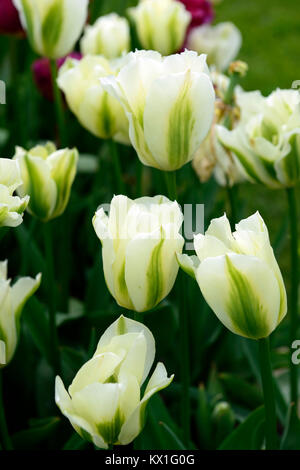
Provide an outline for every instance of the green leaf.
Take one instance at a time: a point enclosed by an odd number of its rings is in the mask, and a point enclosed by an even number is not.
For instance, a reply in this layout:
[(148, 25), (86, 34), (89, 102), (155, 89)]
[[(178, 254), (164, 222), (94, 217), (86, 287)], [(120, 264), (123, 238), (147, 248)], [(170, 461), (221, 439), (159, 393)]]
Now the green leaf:
[(285, 431), (282, 437), (280, 449), (285, 450), (300, 450), (300, 421), (296, 413), (295, 406), (293, 403), (290, 407), (287, 415)]
[(34, 448), (48, 439), (55, 434), (59, 425), (61, 421), (59, 417), (50, 417), (45, 419), (32, 421), (29, 429), (18, 432), (12, 436), (13, 444), (15, 449), (20, 450)]
[(223, 442), (219, 448), (219, 450), (260, 450), (262, 446), (263, 442), (263, 437), (262, 430), (264, 426), (265, 416), (264, 405), (251, 413), (244, 422), (237, 427)]
[(63, 448), (63, 450), (81, 450), (86, 448), (90, 445), (89, 444), (88, 442), (83, 440), (75, 431), (70, 438), (66, 443)]
[(227, 373), (223, 373), (218, 376), (225, 390), (227, 398), (234, 402), (247, 407), (250, 409), (256, 408), (263, 404), (263, 396), (261, 390), (255, 386), (248, 383), (244, 380), (231, 374)]
[(24, 310), (23, 316), (23, 320), (28, 327), (33, 340), (36, 346), (42, 355), (46, 358), (49, 363), (51, 363), (51, 346), (49, 334), (49, 321), (47, 312), (45, 306), (40, 303), (36, 298), (37, 297), (32, 297), (28, 302)]

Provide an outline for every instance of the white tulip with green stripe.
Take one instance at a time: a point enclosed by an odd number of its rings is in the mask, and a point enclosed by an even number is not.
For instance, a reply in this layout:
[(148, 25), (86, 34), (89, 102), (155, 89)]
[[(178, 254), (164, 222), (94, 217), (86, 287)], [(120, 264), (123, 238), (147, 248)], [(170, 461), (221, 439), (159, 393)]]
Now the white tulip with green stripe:
[(69, 58), (61, 68), (59, 72), (58, 85), (65, 95), (69, 107), (75, 115), (83, 127), (97, 137), (104, 139), (112, 139), (125, 144), (129, 144), (129, 125), (128, 120), (122, 107), (116, 98), (109, 95), (103, 88), (100, 82), (100, 78), (112, 75), (117, 73), (122, 63), (122, 58), (109, 62), (105, 57), (88, 55), (79, 60)]
[(23, 214), (27, 207), (29, 202), (29, 196), (25, 194), (22, 198), (13, 195), (16, 189), (22, 185), (22, 182), (20, 168), (18, 162), (10, 159), (0, 158), (0, 228), (5, 226), (8, 227), (17, 227), (23, 222)]
[(145, 197), (133, 200), (121, 195), (114, 197), (111, 203), (109, 217), (101, 207), (96, 213), (93, 219), (94, 228), (102, 244), (102, 254), (104, 273), (107, 286), (111, 294), (120, 306), (139, 312), (147, 311), (152, 309), (169, 294), (175, 282), (178, 271), (178, 266), (175, 253), (182, 251), (184, 240), (180, 232), (183, 216), (180, 208), (176, 202), (172, 202), (163, 196)]
[(142, 395), (141, 388), (147, 378), (154, 361), (155, 353), (155, 341), (152, 334), (148, 328), (140, 323), (122, 316), (108, 328), (101, 337), (94, 355), (77, 373), (67, 392), (60, 377), (56, 377), (55, 400), (62, 413), (67, 417), (74, 428), (83, 439), (94, 443), (98, 448), (106, 449), (112, 445), (126, 445), (133, 441), (143, 429), (145, 422), (145, 414), (148, 401), (154, 394), (168, 386), (174, 377), (168, 377), (165, 367), (162, 363), (158, 363)]
[(287, 305), (286, 292), (282, 276), (270, 244), (268, 230), (259, 212), (242, 221), (236, 225), (236, 231), (232, 233), (228, 219), (225, 215), (212, 221), (205, 235), (199, 234), (195, 236), (194, 245), (197, 256), (178, 255), (178, 260), (181, 266), (185, 271), (196, 279), (206, 301), (222, 323), (232, 332), (251, 339), (267, 338), (282, 320), (287, 312)]
[(22, 24), (27, 33), (28, 39), (32, 47), (37, 54), (53, 59), (57, 59), (65, 56), (72, 51), (81, 34), (87, 18), (88, 8), (88, 0), (13, 0), (15, 6), (19, 11)]
[(226, 70), (230, 64), (237, 56), (242, 44), (242, 37), (238, 28), (232, 22), (224, 22), (216, 25), (203, 25), (193, 28), (188, 37), (187, 48), (198, 52), (207, 54), (207, 61), (210, 66), (214, 66), (217, 70), (221, 72)]
[(28, 211), (34, 216), (40, 220), (46, 222), (59, 216), (64, 212), (69, 200), (71, 189), (76, 173), (78, 158), (78, 151), (75, 149), (65, 149), (57, 150), (53, 143), (48, 142), (45, 146), (39, 145), (28, 151), (20, 147), (16, 147), (16, 152), (14, 158), (20, 165), (22, 180), (23, 184), (16, 190), (22, 198), (24, 194), (29, 194), (30, 200), (28, 207)]
[(300, 107), (299, 92), (295, 90), (283, 90), (279, 89), (264, 98), (259, 91), (239, 93), (237, 97), (237, 103), (241, 111), (241, 122), (231, 131), (222, 126), (218, 126), (218, 138), (224, 146), (233, 151), (237, 162), (245, 177), (252, 183), (261, 183), (272, 189), (294, 187), (300, 180)]
[(33, 295), (40, 285), (41, 279), (41, 273), (35, 279), (28, 277), (19, 278), (17, 282), (11, 287), (11, 280), (7, 278), (7, 261), (5, 261), (0, 263), (0, 368), (6, 366), (11, 360), (16, 349), (20, 330), (20, 318), (24, 307), (28, 299)]
[(182, 48), (186, 35), (187, 29), (191, 20), (191, 14), (187, 11), (185, 7), (181, 2), (174, 0), (142, 0), (136, 7), (128, 9), (129, 15), (133, 21), (136, 29), (138, 38), (141, 45), (144, 49), (153, 50), (157, 51), (164, 55), (169, 55), (178, 51)]
[(109, 59), (114, 59), (120, 57), (123, 53), (127, 53), (130, 49), (130, 31), (129, 24), (126, 18), (125, 19), (114, 13), (99, 17), (93, 25), (87, 25), (85, 29), (84, 34), (80, 42), (81, 51), (83, 55), (102, 55)]
[(206, 61), (206, 56), (189, 51), (163, 58), (159, 53), (152, 51), (138, 51), (128, 55), (124, 65), (116, 77), (102, 78), (101, 82), (107, 91), (118, 98), (125, 110), (129, 120), (129, 133), (132, 144), (136, 150), (139, 158), (143, 164), (166, 171), (175, 171), (193, 159), (195, 153), (208, 133), (212, 123), (214, 112), (215, 95)]

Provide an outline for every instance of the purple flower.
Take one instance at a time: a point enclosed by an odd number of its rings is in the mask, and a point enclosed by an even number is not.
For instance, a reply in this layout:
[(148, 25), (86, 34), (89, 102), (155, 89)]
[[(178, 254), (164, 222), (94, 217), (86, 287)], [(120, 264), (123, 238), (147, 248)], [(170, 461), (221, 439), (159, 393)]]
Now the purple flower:
[[(43, 97), (50, 101), (54, 101), (54, 96), (53, 91), (51, 75), (50, 63), (49, 59), (45, 58), (41, 58), (32, 63), (32, 67), (33, 77), (37, 87)], [(70, 57), (77, 59), (81, 59), (82, 55), (78, 52), (72, 52), (67, 56), (63, 58), (57, 59), (57, 65), (59, 69), (62, 66), (67, 58)]]
[(13, 6), (12, 0), (0, 0), (0, 34), (14, 34), (23, 33), (23, 30), (20, 21), (18, 12), (14, 5)]
[(190, 25), (190, 29), (203, 24), (212, 22), (214, 16), (214, 12), (212, 4), (209, 0), (179, 0), (184, 4), (186, 8), (192, 15), (192, 21)]

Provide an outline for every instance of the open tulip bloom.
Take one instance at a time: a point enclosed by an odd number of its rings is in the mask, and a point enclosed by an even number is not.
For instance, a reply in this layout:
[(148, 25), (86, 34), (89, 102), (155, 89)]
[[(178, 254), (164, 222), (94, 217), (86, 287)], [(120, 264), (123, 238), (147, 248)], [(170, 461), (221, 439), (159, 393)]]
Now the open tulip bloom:
[(166, 171), (175, 171), (194, 158), (195, 153), (208, 133), (212, 123), (214, 112), (215, 92), (209, 74), (205, 55), (198, 56), (196, 52), (188, 51), (163, 58), (159, 53), (152, 51), (138, 51), (128, 55), (123, 66), (116, 77), (110, 77), (101, 79), (102, 86), (120, 101), (129, 120), (129, 134), (131, 142), (143, 164)]
[(7, 261), (4, 262), (0, 262), (0, 369), (10, 362), (14, 354), (17, 344), (20, 327), (20, 319), (23, 308), (28, 299), (33, 295), (40, 285), (41, 279), (41, 273), (35, 279), (27, 277), (20, 278), (12, 287), (11, 284), (11, 280), (7, 279)]
[(237, 163), (244, 175), (250, 182), (263, 184), (273, 189), (291, 187), (300, 182), (300, 107), (299, 92), (295, 90), (282, 90), (278, 89), (265, 98), (257, 91), (237, 94), (237, 103), (241, 111), (241, 120), (238, 126), (231, 131), (222, 126), (218, 126), (218, 136), (222, 144), (234, 152)]
[(30, 213), (42, 221), (46, 222), (61, 215), (64, 211), (68, 203), (72, 184), (75, 178), (78, 158), (78, 151), (75, 149), (67, 149), (57, 150), (54, 144), (49, 142), (44, 146), (37, 146), (28, 151), (20, 147), (16, 147), (16, 152), (14, 158), (20, 165), (22, 180), (22, 185), (17, 190), (21, 198), (26, 194), (30, 194), (30, 202), (28, 208)]
[(147, 404), (151, 396), (169, 385), (173, 379), (173, 376), (169, 377), (163, 364), (159, 362), (149, 380), (142, 398), (141, 397), (141, 387), (147, 378), (154, 361), (155, 353), (155, 341), (149, 329), (142, 324), (122, 316), (108, 328), (101, 337), (93, 358), (84, 364), (75, 377), (67, 392), (60, 377), (56, 378), (55, 400), (62, 412), (70, 421), (72, 425), (82, 438), (94, 443), (97, 447), (105, 449), (114, 444), (126, 445), (133, 441), (142, 430), (145, 422), (145, 413)]
[(94, 216), (93, 223), (97, 235), (102, 243), (102, 254), (105, 279), (110, 292), (120, 306), (139, 312), (147, 311), (152, 309), (169, 294), (175, 282), (178, 270), (175, 254), (182, 251), (184, 240), (179, 232), (183, 221), (183, 215), (177, 202), (172, 202), (163, 196), (148, 197), (132, 200), (124, 196), (115, 196), (111, 202), (109, 217), (101, 207)]
[(195, 236), (194, 245), (197, 256), (177, 255), (181, 267), (192, 276), (196, 278), (204, 298), (222, 323), (232, 332), (248, 338), (257, 339), (268, 337), (286, 315), (287, 309), (286, 292), (281, 273), (275, 258), (270, 242), (267, 228), (259, 213), (257, 213), (235, 225), (237, 230), (232, 234), (228, 220), (225, 215), (212, 221), (205, 235), (199, 234)]
[(35, 52), (51, 59), (57, 59), (65, 56), (72, 51), (76, 42), (80, 36), (87, 18), (88, 4), (88, 0), (13, 0), (14, 4), (19, 11), (22, 24), (27, 33), (31, 45)]
[(5, 226), (10, 227), (16, 227), (22, 223), (23, 219), (23, 214), (26, 209), (29, 202), (29, 196), (25, 195), (21, 198), (17, 196), (13, 196), (14, 191), (21, 186), (22, 182), (20, 168), (18, 162), (8, 159), (0, 158), (0, 228)]

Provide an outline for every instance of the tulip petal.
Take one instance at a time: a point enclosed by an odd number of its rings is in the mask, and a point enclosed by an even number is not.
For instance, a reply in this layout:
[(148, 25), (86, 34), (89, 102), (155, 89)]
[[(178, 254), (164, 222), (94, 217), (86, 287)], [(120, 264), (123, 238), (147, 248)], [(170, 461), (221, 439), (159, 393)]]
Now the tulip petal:
[(280, 292), (277, 280), (273, 272), (268, 265), (256, 257), (233, 254), (206, 259), (200, 265), (197, 272), (197, 279), (203, 295), (207, 302), (223, 324), (234, 333), (254, 339), (258, 339), (269, 335), (277, 325), (279, 312), (280, 298)]
[(21, 313), (24, 306), (27, 301), (36, 291), (39, 287), (41, 282), (41, 274), (38, 274), (35, 279), (27, 277), (21, 278), (13, 285), (12, 290), (12, 295), (13, 309), (15, 313), (16, 322), (18, 324)]
[(179, 265), (188, 275), (194, 279), (196, 279), (196, 272), (198, 267), (200, 263), (198, 257), (194, 255), (193, 256), (189, 256), (185, 254), (176, 253), (176, 257)]
[(150, 151), (161, 169), (168, 171), (178, 169), (191, 160), (210, 128), (213, 119), (215, 94), (209, 77), (205, 74), (199, 74), (187, 72), (163, 76), (153, 82), (148, 93), (144, 113), (144, 129), (145, 139)]

